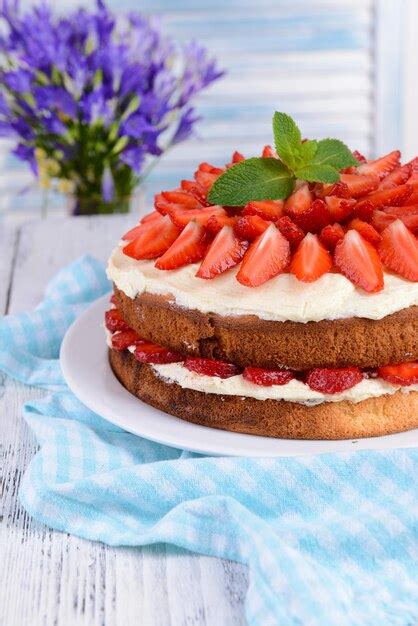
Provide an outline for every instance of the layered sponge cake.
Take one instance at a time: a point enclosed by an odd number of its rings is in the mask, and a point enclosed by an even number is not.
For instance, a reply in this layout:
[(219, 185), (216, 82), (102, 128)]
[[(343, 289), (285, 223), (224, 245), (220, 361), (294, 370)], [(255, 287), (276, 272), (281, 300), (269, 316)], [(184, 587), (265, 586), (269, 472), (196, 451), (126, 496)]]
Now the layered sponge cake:
[[(203, 162), (192, 180), (182, 181), (179, 189), (156, 195), (155, 209), (121, 239), (109, 258), (108, 275), (115, 288), (105, 322), (111, 367), (122, 384), (133, 394), (150, 405), (188, 421), (215, 428), (279, 438), (336, 439), (383, 435), (418, 427), (418, 244), (415, 234), (418, 229), (418, 162), (401, 165), (398, 151), (369, 162), (357, 153), (358, 165), (341, 170), (338, 181), (332, 184), (297, 180), (287, 199), (251, 200), (242, 205), (211, 204), (211, 189), (217, 179), (244, 158), (235, 152), (232, 163), (221, 169)], [(276, 160), (275, 152), (266, 146), (262, 157)]]

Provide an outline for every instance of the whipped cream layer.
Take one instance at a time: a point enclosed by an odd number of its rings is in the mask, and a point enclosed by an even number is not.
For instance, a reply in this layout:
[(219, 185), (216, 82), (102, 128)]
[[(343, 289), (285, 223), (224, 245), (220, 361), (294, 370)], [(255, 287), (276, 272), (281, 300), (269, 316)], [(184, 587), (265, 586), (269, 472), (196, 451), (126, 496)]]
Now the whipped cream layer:
[(213, 313), (225, 316), (253, 315), (265, 320), (302, 322), (339, 319), (353, 317), (359, 317), (377, 320), (418, 303), (418, 282), (411, 282), (391, 273), (385, 273), (385, 287), (381, 292), (369, 294), (353, 285), (349, 280), (339, 273), (327, 273), (313, 283), (300, 282), (291, 273), (282, 274), (255, 288), (242, 286), (235, 278), (237, 268), (232, 269), (210, 281), (194, 277), (199, 264), (192, 264), (172, 271), (161, 271), (154, 267), (154, 261), (137, 261), (123, 254), (119, 245), (113, 252), (108, 262), (107, 275), (125, 295), (132, 299), (143, 293), (169, 296), (178, 306), (197, 310), (203, 313)]
[(335, 402), (346, 401), (357, 403), (367, 399), (394, 393), (399, 390), (405, 393), (412, 391), (418, 391), (418, 384), (405, 387), (393, 385), (379, 378), (366, 378), (353, 387), (340, 393), (332, 394), (324, 394), (313, 390), (307, 385), (300, 381), (295, 379), (284, 385), (273, 385), (269, 387), (254, 384), (244, 379), (242, 374), (225, 379), (198, 374), (189, 370), (180, 363), (172, 363), (170, 364), (155, 364), (151, 366), (158, 376), (168, 383), (175, 383), (184, 388), (212, 394), (219, 394), (254, 398), (260, 400), (273, 399), (312, 406), (327, 402)]

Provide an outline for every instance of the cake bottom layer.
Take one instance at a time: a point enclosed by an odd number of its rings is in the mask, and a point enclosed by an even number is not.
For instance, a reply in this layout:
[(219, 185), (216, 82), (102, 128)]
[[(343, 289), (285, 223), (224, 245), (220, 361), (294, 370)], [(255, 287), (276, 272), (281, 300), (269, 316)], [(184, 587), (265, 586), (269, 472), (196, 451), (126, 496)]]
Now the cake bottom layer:
[(269, 399), (262, 400), (246, 397), (211, 394), (184, 388), (177, 384), (165, 381), (158, 376), (151, 365), (138, 362), (129, 351), (119, 352), (109, 348), (109, 358), (112, 369), (123, 386), (134, 395), (156, 408), (190, 422), (218, 429), (263, 436), (292, 439), (348, 439), (384, 435), (418, 428), (418, 392), (403, 393), (402, 391), (353, 403), (346, 401), (321, 404), (309, 407), (301, 404)]

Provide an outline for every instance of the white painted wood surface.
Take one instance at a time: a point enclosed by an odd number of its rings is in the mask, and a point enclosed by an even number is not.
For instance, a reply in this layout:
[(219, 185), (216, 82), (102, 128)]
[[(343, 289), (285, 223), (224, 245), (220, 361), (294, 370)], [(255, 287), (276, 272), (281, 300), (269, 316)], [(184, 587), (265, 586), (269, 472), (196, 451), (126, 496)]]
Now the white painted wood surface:
[[(193, 626), (236, 626), (245, 624), (243, 606), (247, 585), (247, 569), (239, 564), (190, 554), (169, 546), (156, 546), (140, 549), (112, 548), (53, 531), (31, 519), (21, 507), (17, 495), (21, 477), (37, 449), (36, 441), (21, 418), (22, 402), (44, 395), (40, 390), (23, 386), (0, 373), (0, 626)], [(46, 283), (60, 267), (86, 252), (104, 260), (125, 225), (126, 217), (105, 217), (35, 221), (19, 227), (0, 225), (0, 313), (15, 313), (29, 309), (39, 303)]]

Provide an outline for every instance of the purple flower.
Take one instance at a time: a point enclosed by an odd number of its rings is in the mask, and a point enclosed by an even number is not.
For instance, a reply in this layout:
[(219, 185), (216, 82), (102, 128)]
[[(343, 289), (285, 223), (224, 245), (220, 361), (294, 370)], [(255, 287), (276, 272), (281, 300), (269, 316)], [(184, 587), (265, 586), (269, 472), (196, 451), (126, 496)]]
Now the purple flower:
[(61, 16), (54, 14), (53, 3), (42, 0), (34, 7), (23, 11), (19, 0), (0, 0), (0, 135), (10, 135), (16, 137), (15, 155), (34, 166), (34, 148), (41, 147), (47, 157), (55, 159), (58, 152), (65, 163), (62, 175), (93, 195), (116, 198), (130, 195), (147, 161), (164, 153), (163, 137), (172, 137), (168, 144), (176, 144), (190, 137), (198, 117), (194, 108), (195, 97), (222, 74), (202, 46), (192, 43), (181, 49), (163, 33), (159, 20), (133, 12), (118, 20), (103, 0), (96, 0), (95, 10), (80, 8)]
[(197, 117), (193, 108), (187, 108), (181, 115), (179, 123), (177, 128), (173, 136), (172, 141), (172, 145), (183, 141), (189, 137), (192, 133), (193, 127), (195, 123), (199, 118)]

